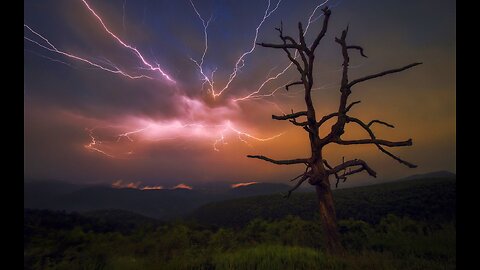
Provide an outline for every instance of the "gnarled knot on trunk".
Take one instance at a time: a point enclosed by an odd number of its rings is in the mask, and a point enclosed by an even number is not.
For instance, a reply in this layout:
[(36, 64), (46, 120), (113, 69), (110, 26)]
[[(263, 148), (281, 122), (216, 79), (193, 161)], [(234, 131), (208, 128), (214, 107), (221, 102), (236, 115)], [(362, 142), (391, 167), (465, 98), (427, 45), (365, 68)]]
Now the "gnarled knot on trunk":
[(308, 182), (309, 184), (314, 185), (318, 185), (324, 182), (323, 179), (324, 179), (326, 175), (322, 173), (318, 173), (316, 174), (312, 174), (309, 179)]

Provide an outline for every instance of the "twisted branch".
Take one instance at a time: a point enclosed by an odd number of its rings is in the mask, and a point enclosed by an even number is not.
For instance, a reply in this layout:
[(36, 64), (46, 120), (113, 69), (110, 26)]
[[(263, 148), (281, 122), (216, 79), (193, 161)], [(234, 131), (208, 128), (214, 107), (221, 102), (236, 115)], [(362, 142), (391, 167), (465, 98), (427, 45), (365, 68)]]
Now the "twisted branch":
[(260, 155), (247, 155), (248, 158), (254, 158), (263, 160), (279, 165), (303, 164), (309, 164), (309, 159), (305, 158), (298, 159), (284, 160), (276, 160)]
[(302, 111), (294, 113), (292, 112), (291, 114), (287, 114), (282, 116), (272, 115), (272, 119), (277, 120), (283, 120), (294, 119), (301, 116), (307, 116), (307, 111)]
[(416, 66), (422, 64), (421, 62), (419, 63), (413, 63), (400, 68), (394, 69), (389, 70), (385, 71), (375, 74), (363, 77), (352, 81), (348, 84), (348, 88), (350, 88), (356, 84), (362, 82), (376, 78), (384, 76), (389, 74), (396, 73), (400, 72), (405, 70)]

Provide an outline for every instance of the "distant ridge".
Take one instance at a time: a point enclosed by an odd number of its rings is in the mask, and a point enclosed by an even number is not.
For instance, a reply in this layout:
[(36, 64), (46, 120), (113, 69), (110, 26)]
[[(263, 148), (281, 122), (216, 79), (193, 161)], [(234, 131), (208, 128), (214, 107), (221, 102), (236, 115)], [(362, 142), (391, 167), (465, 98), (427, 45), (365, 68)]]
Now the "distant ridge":
[[(146, 216), (165, 220), (185, 216), (205, 204), (241, 198), (264, 195), (274, 195), (281, 198), (292, 186), (284, 183), (266, 183), (262, 182), (231, 188), (231, 183), (226, 182), (210, 183), (206, 185), (194, 185), (193, 189), (181, 188), (172, 189), (144, 190), (129, 188), (116, 188), (106, 185), (73, 184), (60, 181), (24, 181), (24, 208), (75, 211), (81, 212), (110, 209), (119, 209), (137, 213)], [(393, 181), (389, 181), (368, 186), (382, 185), (391, 182), (401, 182), (407, 180), (440, 178), (456, 179), (456, 174), (446, 171), (437, 171), (428, 173), (414, 175)], [(314, 188), (309, 185), (305, 185), (297, 191), (302, 192), (314, 193)]]
[[(334, 190), (333, 195), (338, 219), (347, 219), (351, 218), (377, 224), (381, 219), (389, 214), (393, 214), (400, 217), (405, 216), (419, 220), (425, 220), (442, 222), (455, 220), (456, 214), (456, 179), (449, 177), (428, 177), (423, 179), (419, 178), (412, 181), (392, 181), (374, 185), (363, 186)], [(317, 218), (318, 210), (317, 195), (313, 193), (303, 193), (299, 192), (286, 199), (282, 196), (274, 194), (240, 198), (219, 202), (213, 202), (199, 207), (185, 218), (205, 225), (212, 225), (222, 227), (242, 227), (258, 217), (267, 220), (278, 220), (290, 215), (299, 217), (303, 219), (310, 220)]]
[(397, 181), (410, 180), (418, 179), (435, 178), (456, 178), (456, 174), (451, 172), (442, 170), (443, 171), (437, 171), (421, 174), (417, 174), (413, 175), (403, 178), (397, 180)]
[(236, 194), (240, 195), (240, 194), (248, 196), (260, 195), (276, 193), (282, 193), (280, 192), (286, 193), (290, 187), (289, 185), (281, 183), (264, 183), (258, 182), (258, 183), (246, 185), (247, 186), (241, 186), (232, 188), (229, 192), (231, 194)]

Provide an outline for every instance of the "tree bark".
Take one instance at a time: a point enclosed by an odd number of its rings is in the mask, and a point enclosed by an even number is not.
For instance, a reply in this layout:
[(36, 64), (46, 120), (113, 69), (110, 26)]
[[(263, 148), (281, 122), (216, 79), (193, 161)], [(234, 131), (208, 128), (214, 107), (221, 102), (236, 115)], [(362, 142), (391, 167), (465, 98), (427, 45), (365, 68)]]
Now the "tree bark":
[(320, 216), (320, 220), (322, 227), (323, 235), (324, 239), (325, 247), (328, 253), (338, 255), (344, 255), (345, 251), (341, 243), (340, 237), (338, 229), (335, 210), (334, 203), (329, 181), (328, 176), (324, 176), (322, 182), (316, 185), (316, 192), (319, 206)]

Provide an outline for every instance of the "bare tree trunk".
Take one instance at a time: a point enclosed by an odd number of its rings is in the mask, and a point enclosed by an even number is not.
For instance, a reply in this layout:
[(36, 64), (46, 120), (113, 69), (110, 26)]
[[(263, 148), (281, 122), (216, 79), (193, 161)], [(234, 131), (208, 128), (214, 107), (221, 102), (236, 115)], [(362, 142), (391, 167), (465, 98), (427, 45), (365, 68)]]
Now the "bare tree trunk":
[(327, 252), (331, 254), (340, 255), (344, 255), (344, 249), (341, 243), (337, 223), (335, 210), (332, 193), (329, 181), (327, 176), (323, 178), (321, 183), (316, 185), (316, 191), (319, 205), (320, 217), (320, 221), (322, 225), (324, 241), (326, 248)]

